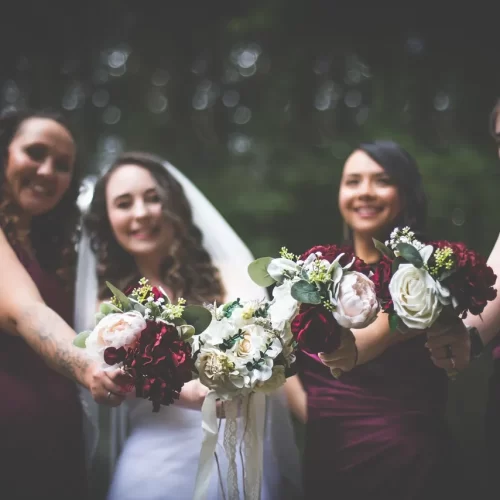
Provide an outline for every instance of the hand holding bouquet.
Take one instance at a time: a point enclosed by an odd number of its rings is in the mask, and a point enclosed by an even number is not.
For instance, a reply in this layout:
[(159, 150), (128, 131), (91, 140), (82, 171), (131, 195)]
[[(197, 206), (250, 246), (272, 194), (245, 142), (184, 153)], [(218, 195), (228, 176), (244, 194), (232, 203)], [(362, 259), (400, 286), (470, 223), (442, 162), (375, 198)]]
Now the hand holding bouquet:
[(298, 257), (282, 249), (280, 258), (265, 257), (254, 261), (249, 267), (249, 274), (256, 283), (262, 286), (276, 285), (273, 291), (274, 299), (270, 307), (272, 320), (291, 324), (292, 331), (300, 347), (312, 353), (331, 352), (337, 349), (340, 345), (342, 329), (362, 329), (374, 321), (379, 310), (379, 305), (370, 267), (354, 255), (352, 248), (329, 245), (314, 247)]
[(92, 357), (109, 367), (120, 367), (133, 377), (137, 396), (152, 400), (154, 413), (159, 411), (160, 405), (169, 405), (177, 399), (184, 383), (192, 379), (194, 364), (191, 355), (191, 346), (194, 334), (203, 332), (211, 320), (211, 314), (201, 306), (186, 306), (184, 299), (179, 299), (177, 304), (172, 304), (160, 288), (151, 287), (145, 279), (141, 279), (138, 286), (124, 293), (107, 282), (114, 298), (101, 304), (100, 311), (96, 316), (96, 325), (93, 331), (82, 332), (75, 339), (74, 344), (88, 350)]
[(487, 264), (486, 259), (461, 243), (453, 243), (443, 240), (425, 244), (416, 239), (410, 228), (406, 227), (402, 229), (397, 228), (391, 233), (390, 240), (384, 244), (374, 239), (375, 245), (384, 256), (378, 266), (377, 275), (382, 303), (382, 310), (390, 315), (391, 330), (397, 328), (400, 321), (409, 328), (422, 330), (430, 328), (443, 314), (445, 310), (454, 317), (466, 318), (467, 314), (480, 315), (488, 302), (494, 299), (497, 293), (495, 288), (496, 276)]

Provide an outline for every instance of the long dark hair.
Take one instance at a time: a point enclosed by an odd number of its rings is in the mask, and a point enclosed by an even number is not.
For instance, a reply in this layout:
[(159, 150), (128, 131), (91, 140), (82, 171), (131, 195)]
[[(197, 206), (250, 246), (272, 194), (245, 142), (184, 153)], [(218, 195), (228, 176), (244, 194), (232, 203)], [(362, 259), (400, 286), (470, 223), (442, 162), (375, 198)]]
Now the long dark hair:
[[(30, 232), (31, 244), (41, 267), (50, 272), (55, 272), (68, 286), (73, 287), (76, 257), (75, 247), (78, 237), (78, 226), (80, 214), (77, 204), (80, 182), (78, 164), (75, 160), (75, 165), (69, 188), (55, 207), (47, 213), (32, 217)], [(41, 118), (53, 120), (63, 126), (74, 139), (70, 126), (61, 114), (52, 110), (37, 111), (25, 109), (9, 111), (0, 116), (0, 226), (5, 233), (10, 244), (15, 247), (21, 244), (18, 225), (21, 209), (9, 194), (5, 174), (10, 145), (25, 120), (36, 118)]]
[(122, 288), (133, 285), (141, 278), (133, 257), (122, 248), (114, 237), (108, 215), (106, 204), (106, 187), (111, 174), (123, 165), (137, 165), (149, 171), (155, 180), (160, 198), (162, 202), (164, 215), (173, 225), (175, 232), (175, 239), (169, 253), (165, 257), (162, 268), (162, 280), (175, 291), (176, 295), (195, 303), (219, 301), (223, 300), (224, 290), (219, 275), (202, 243), (202, 235), (198, 227), (193, 223), (191, 207), (180, 184), (169, 172), (161, 158), (144, 152), (129, 152), (121, 155), (101, 179), (97, 182), (89, 211), (85, 219), (85, 226), (89, 233), (92, 248), (98, 260), (99, 296), (101, 300), (109, 295), (104, 282), (109, 281)]
[(389, 232), (395, 227), (409, 226), (419, 238), (424, 238), (427, 218), (427, 201), (420, 172), (415, 160), (408, 152), (395, 142), (386, 140), (377, 140), (370, 143), (362, 143), (355, 149), (362, 151), (384, 169), (398, 188), (402, 203), (402, 211), (393, 222), (391, 228), (386, 228)]

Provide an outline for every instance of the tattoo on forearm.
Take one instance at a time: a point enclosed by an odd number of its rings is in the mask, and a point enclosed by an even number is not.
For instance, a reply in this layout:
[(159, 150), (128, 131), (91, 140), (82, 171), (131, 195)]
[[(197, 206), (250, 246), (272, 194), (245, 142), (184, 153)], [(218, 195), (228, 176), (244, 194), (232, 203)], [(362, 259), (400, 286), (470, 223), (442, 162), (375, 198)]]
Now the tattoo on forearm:
[(23, 310), (22, 320), (15, 322), (16, 329), (30, 346), (53, 368), (63, 375), (83, 384), (86, 371), (90, 364), (90, 360), (84, 351), (72, 345), (73, 333), (66, 323), (53, 311), (40, 303), (40, 307)]

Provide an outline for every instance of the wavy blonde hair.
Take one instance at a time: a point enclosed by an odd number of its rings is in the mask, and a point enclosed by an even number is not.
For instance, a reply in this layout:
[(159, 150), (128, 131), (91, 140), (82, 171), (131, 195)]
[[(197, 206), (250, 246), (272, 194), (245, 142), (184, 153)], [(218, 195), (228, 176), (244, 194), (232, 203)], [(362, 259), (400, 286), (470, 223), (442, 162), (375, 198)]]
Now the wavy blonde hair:
[(121, 155), (101, 179), (97, 182), (89, 211), (85, 219), (85, 226), (89, 233), (92, 251), (96, 254), (98, 263), (99, 296), (101, 300), (109, 297), (109, 291), (104, 282), (108, 281), (123, 289), (133, 285), (141, 278), (133, 257), (122, 248), (115, 238), (109, 220), (106, 204), (106, 187), (111, 174), (124, 165), (137, 165), (149, 171), (155, 180), (159, 196), (162, 202), (164, 217), (173, 225), (175, 233), (174, 241), (162, 264), (162, 279), (177, 295), (193, 303), (201, 304), (205, 302), (222, 301), (224, 294), (224, 289), (218, 271), (213, 264), (209, 254), (203, 246), (201, 230), (193, 223), (191, 207), (180, 184), (169, 172), (160, 157), (142, 152), (129, 152)]

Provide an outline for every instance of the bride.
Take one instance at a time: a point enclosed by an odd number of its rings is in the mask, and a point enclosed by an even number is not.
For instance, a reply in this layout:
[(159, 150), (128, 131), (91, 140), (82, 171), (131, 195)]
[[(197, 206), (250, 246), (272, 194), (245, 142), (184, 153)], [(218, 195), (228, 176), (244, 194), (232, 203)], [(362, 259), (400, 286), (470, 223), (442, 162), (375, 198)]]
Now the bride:
[[(152, 285), (161, 286), (172, 299), (183, 297), (190, 303), (220, 302), (232, 299), (264, 299), (267, 293), (248, 278), (246, 270), (253, 257), (248, 249), (215, 208), (193, 184), (173, 166), (152, 155), (144, 153), (125, 153), (119, 157), (110, 169), (96, 184), (93, 198), (86, 217), (84, 234), (79, 251), (76, 322), (78, 330), (90, 328), (97, 302), (107, 299), (105, 282), (109, 281), (122, 289), (135, 283), (144, 275)], [(173, 499), (180, 500), (192, 498), (203, 434), (200, 411), (207, 389), (196, 380), (184, 385), (180, 398), (174, 405), (162, 407), (159, 413), (152, 413), (150, 401), (133, 398), (111, 414), (111, 463), (120, 452), (107, 500)], [(301, 493), (299, 461), (292, 424), (283, 391), (266, 398), (263, 477), (261, 499), (299, 498)], [(213, 471), (209, 494), (210, 500), (225, 498), (225, 460), (223, 448), (219, 443), (217, 451), (217, 468)], [(218, 436), (223, 436), (223, 419)]]

